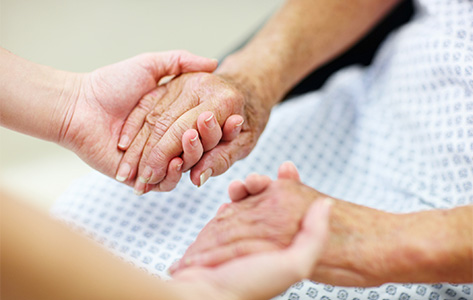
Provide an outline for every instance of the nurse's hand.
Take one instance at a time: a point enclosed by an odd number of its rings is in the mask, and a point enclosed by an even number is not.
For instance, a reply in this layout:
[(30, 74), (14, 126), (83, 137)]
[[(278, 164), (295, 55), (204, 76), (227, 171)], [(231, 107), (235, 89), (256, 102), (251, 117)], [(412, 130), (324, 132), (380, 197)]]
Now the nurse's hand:
[[(199, 71), (212, 72), (217, 66), (217, 61), (196, 56), (185, 51), (172, 51), (160, 53), (146, 53), (118, 63), (98, 69), (90, 73), (84, 74), (71, 74), (66, 82), (71, 86), (64, 89), (73, 91), (64, 96), (68, 104), (64, 112), (63, 120), (58, 139), (58, 143), (72, 150), (87, 163), (99, 171), (111, 177), (116, 177), (119, 164), (123, 155), (123, 151), (117, 147), (122, 129), (127, 118), (133, 110), (147, 105), (147, 98), (142, 98), (155, 89), (162, 77), (169, 75), (178, 75), (182, 73)], [(182, 174), (178, 170), (182, 163), (182, 158), (174, 157), (167, 167), (170, 175), (174, 180)], [(133, 181), (126, 182), (132, 186)]]

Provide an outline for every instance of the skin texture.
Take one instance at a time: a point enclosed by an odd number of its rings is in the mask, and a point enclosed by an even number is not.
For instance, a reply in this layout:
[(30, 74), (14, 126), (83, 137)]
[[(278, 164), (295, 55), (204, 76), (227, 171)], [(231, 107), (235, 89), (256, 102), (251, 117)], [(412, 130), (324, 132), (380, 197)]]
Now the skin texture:
[[(141, 131), (124, 129), (132, 135), (133, 143), (125, 156), (123, 163), (129, 164), (141, 179), (135, 187), (139, 194), (156, 188), (155, 184), (164, 179), (168, 162), (180, 153), (176, 143), (183, 131), (191, 125), (188, 120), (205, 110), (214, 113), (220, 125), (232, 115), (237, 114), (244, 118), (244, 123), (240, 134), (233, 141), (224, 140), (211, 150), (205, 149), (201, 158), (191, 169), (191, 181), (199, 187), (210, 176), (216, 176), (225, 172), (234, 162), (247, 156), (254, 147), (266, 124), (272, 107), (299, 81), (311, 71), (327, 62), (359, 39), (383, 16), (399, 1), (397, 0), (380, 1), (376, 0), (333, 1), (317, 0), (288, 0), (266, 25), (244, 48), (225, 59), (214, 74), (195, 73), (182, 76), (172, 81), (155, 96), (158, 103), (169, 103), (167, 107), (154, 106), (148, 110), (148, 117), (153, 121), (146, 121)], [(138, 124), (133, 114), (129, 116), (129, 121)], [(182, 116), (182, 111), (191, 108), (188, 104), (195, 107)], [(151, 187), (146, 187), (145, 183), (150, 183)], [(145, 119), (141, 114), (138, 119)]]
[[(15, 130), (57, 143), (73, 151), (92, 167), (109, 176), (116, 177), (118, 167), (124, 152), (117, 147), (121, 132), (127, 118), (133, 110), (147, 105), (159, 81), (165, 76), (195, 71), (213, 71), (217, 65), (217, 61), (196, 56), (185, 51), (177, 51), (158, 53), (146, 53), (118, 63), (98, 69), (90, 73), (79, 74), (61, 71), (27, 61), (0, 48), (0, 74), (2, 85), (0, 85), (1, 124)], [(180, 149), (187, 148), (183, 157), (175, 157), (166, 165), (168, 177), (161, 183), (163, 191), (172, 189), (180, 178), (182, 167), (188, 168), (188, 164), (183, 166), (184, 160), (194, 162), (200, 158), (199, 146), (202, 141), (197, 141), (195, 147), (189, 147), (189, 136), (180, 136), (175, 145)], [(216, 124), (209, 130), (207, 125), (210, 112), (203, 112), (202, 116), (196, 115), (188, 122), (206, 135), (202, 142), (206, 148), (214, 147), (222, 138), (222, 128)], [(118, 179), (130, 185), (135, 183), (131, 180), (127, 180), (128, 175), (134, 171), (130, 168), (123, 177)], [(224, 128), (224, 138), (229, 139), (235, 137)], [(24, 82), (28, 82), (20, 92), (17, 87)]]
[[(155, 101), (155, 107), (146, 115), (144, 109), (139, 116), (143, 121), (135, 124), (144, 124), (131, 128), (128, 124), (122, 129), (130, 136), (132, 131), (140, 130), (125, 153), (121, 163), (130, 165), (132, 170), (130, 178), (137, 172), (140, 174), (134, 190), (139, 194), (154, 189), (159, 189), (159, 183), (165, 178), (169, 161), (183, 152), (180, 143), (183, 135), (195, 138), (195, 133), (188, 133), (188, 128), (199, 129), (202, 149), (196, 151), (201, 154), (213, 147), (217, 148), (230, 143), (233, 138), (244, 139), (247, 144), (256, 143), (256, 139), (251, 131), (248, 131), (247, 122), (243, 123), (243, 119), (240, 115), (244, 113), (243, 106), (243, 98), (227, 84), (221, 80), (212, 83), (208, 81), (214, 81), (216, 77), (206, 73), (194, 73), (179, 76), (166, 85), (157, 88), (151, 96)], [(218, 124), (213, 128), (223, 128), (222, 139), (216, 137), (212, 139), (222, 142), (216, 147), (217, 143), (212, 141), (211, 135), (205, 132), (207, 126), (197, 126), (194, 121), (202, 114), (208, 115), (213, 114), (213, 121)], [(186, 171), (195, 164), (196, 160), (187, 159), (184, 156), (184, 166), (182, 171)], [(250, 152), (242, 149), (234, 160), (244, 157)], [(210, 90), (201, 87), (211, 85), (221, 85), (221, 87)], [(140, 159), (152, 162), (151, 165), (138, 164)], [(197, 180), (192, 180), (196, 185), (200, 185), (200, 173)], [(211, 155), (212, 151), (204, 153), (204, 157)], [(202, 117), (202, 124), (207, 118)], [(138, 118), (137, 112), (133, 118)], [(127, 122), (131, 122), (131, 115)]]
[[(471, 225), (473, 214), (473, 205), (446, 210), (436, 210), (400, 215), (381, 211), (339, 200), (333, 199), (328, 245), (322, 253), (317, 267), (313, 269), (310, 278), (318, 282), (344, 286), (376, 286), (389, 282), (445, 282), (460, 283), (473, 281), (473, 229)], [(271, 181), (265, 176), (252, 174), (243, 182), (232, 183), (229, 188), (229, 193), (233, 202), (222, 206), (215, 217), (200, 233), (195, 243), (191, 245), (180, 262), (172, 267), (173, 271), (196, 265), (213, 266), (237, 257), (257, 252), (275, 250), (288, 245), (299, 228), (302, 217), (312, 202), (322, 201), (326, 196), (301, 183), (294, 166), (286, 163), (280, 168), (278, 181)]]

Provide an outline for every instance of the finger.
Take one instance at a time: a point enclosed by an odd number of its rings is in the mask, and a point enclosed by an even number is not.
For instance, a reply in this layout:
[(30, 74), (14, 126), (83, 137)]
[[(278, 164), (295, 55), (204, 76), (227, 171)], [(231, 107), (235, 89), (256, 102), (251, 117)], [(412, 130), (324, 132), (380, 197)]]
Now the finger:
[(202, 71), (203, 72), (212, 72), (218, 67), (218, 61), (214, 59), (210, 59), (195, 55), (185, 50), (176, 50), (157, 53), (147, 53), (137, 56), (138, 59), (143, 67), (147, 69), (154, 77), (157, 83), (163, 76), (172, 75), (178, 75), (182, 73)]
[[(132, 185), (131, 184), (137, 173), (138, 169), (138, 164), (140, 160), (144, 146), (151, 131), (151, 128), (146, 123), (139, 132), (137, 136), (128, 149), (124, 154), (120, 162), (116, 175), (116, 180)], [(143, 193), (144, 189), (142, 189), (141, 194)], [(137, 193), (140, 194), (140, 192)]]
[[(177, 99), (170, 107), (159, 106), (159, 110), (155, 108), (151, 114), (146, 117), (147, 123), (154, 125), (153, 129), (147, 142), (140, 161), (138, 171), (138, 179), (144, 182), (158, 183), (165, 178), (168, 164), (172, 158), (179, 156), (183, 153), (183, 136), (186, 131), (195, 127), (196, 120), (204, 108), (190, 109), (198, 104), (188, 100), (185, 105), (180, 104), (181, 100)], [(195, 156), (190, 156), (184, 158), (185, 164), (183, 168), (189, 168), (199, 160), (191, 162), (187, 161)], [(168, 93), (165, 98), (169, 98), (173, 99), (178, 96), (172, 93)], [(202, 148), (201, 144), (199, 139), (197, 147)], [(186, 150), (189, 154), (192, 148)], [(202, 157), (202, 152), (198, 157)]]
[(250, 152), (254, 144), (252, 134), (248, 132), (240, 134), (237, 138), (229, 142), (221, 142), (213, 149), (205, 153), (198, 163), (192, 168), (190, 177), (192, 182), (197, 186), (201, 186), (208, 180), (210, 176), (217, 176), (224, 173), (226, 171), (237, 161), (247, 156)]
[(182, 139), (186, 129), (192, 128), (192, 124), (187, 119), (176, 121), (179, 118), (175, 116), (176, 111), (171, 108), (163, 111), (164, 107), (160, 107), (147, 116), (147, 122), (152, 128), (141, 157), (138, 168), (138, 179), (134, 190), (139, 190), (143, 187), (143, 183), (157, 184), (165, 178), (168, 166), (171, 159), (181, 155), (183, 150), (182, 145)]
[(208, 111), (203, 113), (198, 117), (197, 122), (197, 126), (201, 139), (201, 141), (204, 151), (208, 151), (214, 148), (219, 142), (222, 136), (222, 131), (213, 113)]
[(327, 241), (329, 232), (329, 219), (331, 208), (335, 200), (328, 198), (323, 200), (315, 201), (309, 208), (303, 220), (301, 230), (295, 237), (289, 249), (289, 254), (294, 262), (294, 264), (298, 264), (299, 268), (302, 272), (301, 277), (306, 278), (313, 272), (314, 263), (315, 265)]
[(118, 144), (118, 148), (125, 151), (131, 144), (144, 124), (146, 116), (153, 109), (157, 99), (159, 99), (163, 96), (167, 89), (165, 88), (157, 88), (152, 91), (143, 97), (127, 118), (124, 125), (123, 125)]
[(165, 179), (160, 182), (155, 186), (150, 188), (156, 191), (165, 192), (173, 190), (177, 185), (181, 178), (182, 174), (182, 167), (184, 162), (183, 161), (180, 157), (176, 157), (170, 161)]
[[(283, 237), (280, 235), (277, 237), (270, 235), (274, 232), (266, 227), (267, 225), (247, 221), (233, 222), (227, 222), (227, 220), (217, 220), (211, 226), (204, 228), (195, 241), (186, 251), (186, 255), (192, 255), (208, 251), (209, 249), (218, 248), (235, 243), (242, 240), (253, 239), (257, 239), (271, 241), (276, 245), (283, 246), (288, 246), (292, 239), (292, 235)], [(232, 214), (231, 209), (225, 208), (225, 213)], [(239, 214), (235, 219), (242, 218), (243, 214)], [(238, 223), (238, 227), (234, 225)]]
[(184, 173), (188, 170), (198, 162), (202, 156), (203, 152), (203, 147), (201, 142), (199, 139), (199, 133), (194, 129), (189, 129), (183, 134), (182, 139), (183, 155), (182, 153), (183, 160), (183, 164), (182, 169)]
[(233, 115), (229, 117), (228, 117), (224, 124), (223, 128), (223, 132), (222, 141), (231, 141), (237, 137), (240, 133), (241, 132), (244, 121), (243, 117), (239, 115)]
[(234, 181), (232, 182), (231, 182), (228, 188), (228, 190), (229, 196), (232, 202), (237, 202), (246, 198), (249, 194), (244, 183), (241, 181)]
[(209, 267), (218, 265), (235, 258), (260, 252), (265, 252), (279, 250), (279, 248), (272, 243), (266, 241), (256, 240), (252, 240), (243, 240), (230, 245), (228, 245), (214, 249), (210, 249), (209, 251), (192, 255), (184, 256), (177, 262), (171, 266), (169, 270), (172, 275), (186, 268), (198, 266), (205, 266)]
[(272, 181), (270, 177), (265, 175), (261, 175), (253, 173), (253, 174), (248, 175), (244, 183), (249, 194), (252, 195), (258, 194), (268, 187), (268, 186)]
[(296, 167), (293, 162), (289, 161), (282, 163), (278, 170), (278, 179), (292, 179), (294, 180), (301, 181), (299, 173)]

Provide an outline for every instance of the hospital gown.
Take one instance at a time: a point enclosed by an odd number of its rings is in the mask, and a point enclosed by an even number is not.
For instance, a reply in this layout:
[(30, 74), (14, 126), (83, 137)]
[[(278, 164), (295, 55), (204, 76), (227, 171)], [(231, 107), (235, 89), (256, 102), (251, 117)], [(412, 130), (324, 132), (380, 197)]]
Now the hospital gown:
[[(440, 208), (448, 208), (473, 203), (473, 1), (459, 0), (419, 0), (416, 4), (416, 14), (412, 21), (396, 31), (385, 41), (371, 66), (364, 68), (354, 66), (340, 71), (329, 80), (323, 89), (288, 101), (275, 108), (265, 131), (250, 156), (236, 164), (224, 175), (212, 179), (198, 190), (186, 176), (172, 193), (150, 193), (142, 197), (136, 197), (130, 188), (96, 173), (76, 181), (53, 207), (53, 214), (87, 233), (122, 258), (151, 273), (166, 277), (166, 269), (181, 256), (200, 230), (214, 215), (221, 204), (229, 201), (226, 189), (231, 180), (244, 178), (251, 172), (274, 175), (282, 162), (292, 160), (299, 169), (303, 181), (310, 186), (333, 197), (387, 211), (401, 213)], [(387, 284), (372, 288), (349, 288), (304, 281), (294, 285), (276, 299), (365, 299), (369, 300), (396, 299), (406, 300), (411, 299), (473, 299), (473, 284)]]

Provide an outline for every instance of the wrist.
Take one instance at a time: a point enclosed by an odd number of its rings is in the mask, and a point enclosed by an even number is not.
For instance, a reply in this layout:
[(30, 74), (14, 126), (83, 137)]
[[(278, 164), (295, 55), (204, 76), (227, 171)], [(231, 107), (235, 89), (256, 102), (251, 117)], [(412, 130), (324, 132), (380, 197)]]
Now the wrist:
[(60, 141), (59, 134), (61, 126), (64, 124), (64, 114), (73, 106), (70, 104), (73, 87), (70, 83), (72, 74), (54, 69), (50, 67), (37, 64), (26, 60), (0, 48), (0, 80), (4, 84), (0, 85), (1, 121), (2, 125), (14, 130), (46, 140), (56, 142)]
[(75, 73), (63, 72), (59, 72), (63, 74), (56, 74), (62, 78), (61, 92), (56, 99), (57, 103), (55, 107), (55, 110), (53, 122), (54, 137), (53, 141), (58, 144), (67, 148), (70, 148), (71, 144), (73, 144), (73, 136), (74, 136), (72, 123), (74, 119), (74, 114), (79, 101), (84, 75)]
[(270, 111), (274, 105), (281, 101), (287, 91), (281, 83), (276, 66), (268, 67), (266, 63), (257, 63), (258, 59), (247, 54), (243, 50), (227, 57), (214, 73), (232, 82), (244, 93), (246, 98), (254, 102), (258, 102), (257, 105), (262, 106), (265, 110)]

